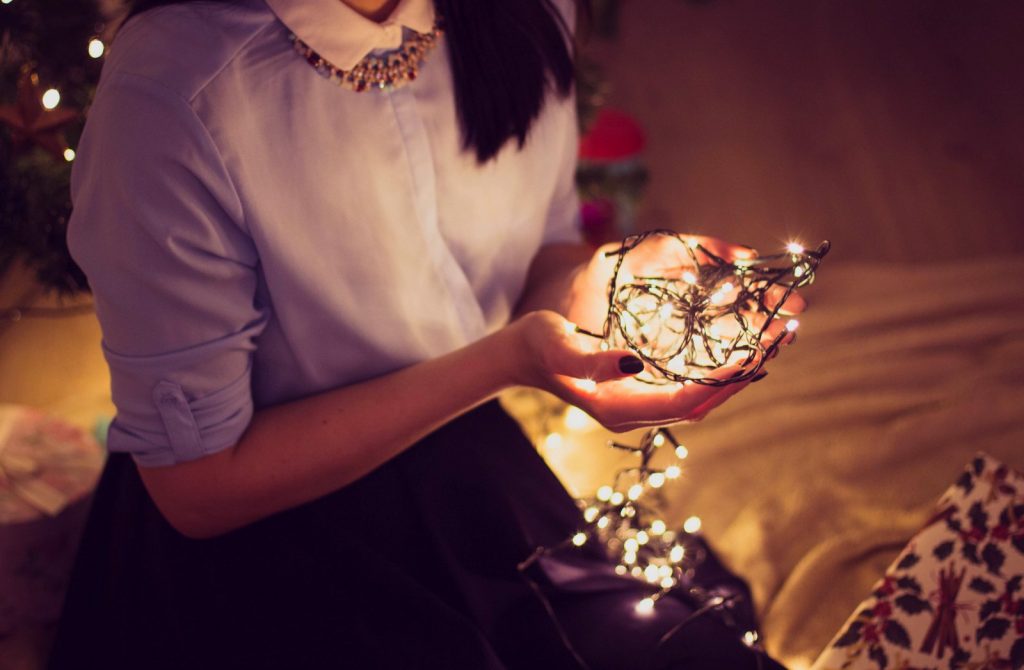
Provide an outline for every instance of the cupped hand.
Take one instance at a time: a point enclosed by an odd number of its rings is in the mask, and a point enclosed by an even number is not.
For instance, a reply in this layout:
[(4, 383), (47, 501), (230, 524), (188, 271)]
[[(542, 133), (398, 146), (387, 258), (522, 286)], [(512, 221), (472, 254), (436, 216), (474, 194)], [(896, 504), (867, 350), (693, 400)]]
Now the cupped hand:
[[(643, 364), (631, 352), (622, 350), (601, 351), (599, 340), (576, 331), (576, 325), (554, 312), (543, 310), (526, 314), (509, 327), (517, 329), (521, 344), (517, 349), (521, 359), (516, 366), (518, 373), (517, 383), (542, 389), (583, 410), (609, 430), (620, 432), (701, 418), (747, 385), (749, 380), (721, 386), (712, 386), (693, 383), (656, 385), (645, 383), (633, 378)], [(740, 366), (728, 366), (713, 371), (708, 377), (723, 379), (744, 372)]]

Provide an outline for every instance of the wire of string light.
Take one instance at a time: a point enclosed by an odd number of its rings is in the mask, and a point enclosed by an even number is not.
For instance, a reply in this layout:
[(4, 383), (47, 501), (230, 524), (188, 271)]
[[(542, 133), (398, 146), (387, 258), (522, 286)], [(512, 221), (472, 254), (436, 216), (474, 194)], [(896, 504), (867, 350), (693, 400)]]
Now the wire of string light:
[[(636, 378), (649, 383), (692, 383), (720, 386), (752, 379), (798, 323), (791, 319), (781, 333), (767, 340), (766, 333), (794, 291), (813, 282), (819, 264), (831, 247), (827, 240), (811, 251), (791, 242), (784, 252), (773, 255), (727, 260), (689, 238), (672, 231), (656, 230), (627, 237), (618, 249), (607, 253), (617, 258), (608, 290), (608, 309), (602, 333), (579, 332), (602, 338), (602, 347), (629, 348), (645, 362), (645, 372)], [(718, 612), (729, 624), (728, 609), (737, 605), (744, 595), (736, 592), (708, 591), (693, 580), (707, 554), (698, 538), (702, 522), (695, 515), (687, 518), (679, 529), (672, 529), (642, 497), (680, 476), (688, 450), (666, 427), (647, 431), (636, 446), (611, 441), (609, 446), (635, 454), (640, 462), (618, 470), (610, 484), (600, 486), (592, 497), (579, 500), (584, 524), (574, 533), (557, 544), (539, 547), (518, 566), (553, 618), (553, 611), (538, 585), (528, 576), (530, 568), (546, 556), (596, 543), (613, 563), (616, 575), (633, 577), (649, 585), (650, 591), (634, 605), (638, 616), (650, 615), (661, 598), (678, 591), (695, 609), (662, 637), (660, 646), (696, 618)], [(627, 254), (655, 235), (679, 242), (690, 260), (657, 276), (634, 277), (622, 270)], [(737, 630), (738, 638), (762, 661), (759, 633), (755, 630)], [(671, 445), (676, 460), (663, 468), (654, 466), (654, 455), (666, 444)], [(721, 366), (740, 364), (740, 371), (725, 380), (705, 376)], [(564, 642), (572, 649), (571, 642), (559, 627)]]
[[(812, 250), (791, 242), (783, 253), (726, 260), (693, 238), (668, 230), (653, 230), (626, 237), (619, 248), (606, 254), (617, 258), (608, 290), (608, 310), (602, 333), (579, 331), (602, 339), (605, 347), (629, 349), (645, 362), (645, 371), (636, 378), (651, 383), (691, 383), (720, 386), (753, 379), (798, 321), (788, 320), (786, 329), (766, 342), (768, 329), (781, 314), (792, 292), (813, 282), (819, 264), (831, 247), (827, 240)], [(634, 276), (622, 268), (630, 252), (657, 237), (676, 242), (690, 261), (668, 269), (656, 276)], [(740, 365), (742, 371), (727, 380), (709, 377), (707, 373), (727, 365)]]

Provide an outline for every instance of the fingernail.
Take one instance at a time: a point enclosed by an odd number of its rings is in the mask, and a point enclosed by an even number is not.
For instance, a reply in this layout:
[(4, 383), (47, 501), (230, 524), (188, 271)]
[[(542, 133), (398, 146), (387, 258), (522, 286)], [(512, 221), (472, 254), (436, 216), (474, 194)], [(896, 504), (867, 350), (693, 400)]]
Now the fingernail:
[(643, 371), (644, 365), (642, 361), (635, 356), (629, 355), (620, 358), (618, 362), (618, 366), (621, 372), (629, 374), (637, 374)]
[(757, 374), (752, 378), (750, 383), (753, 383), (761, 380), (767, 376), (769, 372), (765, 371), (763, 371)]

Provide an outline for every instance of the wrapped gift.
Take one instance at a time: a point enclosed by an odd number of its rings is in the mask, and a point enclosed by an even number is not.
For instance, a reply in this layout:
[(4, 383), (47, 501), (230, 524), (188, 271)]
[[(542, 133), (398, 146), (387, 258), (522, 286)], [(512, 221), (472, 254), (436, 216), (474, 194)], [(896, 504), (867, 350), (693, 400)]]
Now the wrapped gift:
[(59, 614), (71, 564), (87, 510), (89, 493), (95, 485), (104, 460), (103, 450), (94, 438), (78, 428), (33, 408), (13, 405), (0, 405), (0, 635), (22, 625), (54, 621)]
[(1020, 670), (1024, 664), (1024, 476), (984, 454), (979, 454), (940, 500), (933, 515), (902, 552), (815, 663), (811, 670)]

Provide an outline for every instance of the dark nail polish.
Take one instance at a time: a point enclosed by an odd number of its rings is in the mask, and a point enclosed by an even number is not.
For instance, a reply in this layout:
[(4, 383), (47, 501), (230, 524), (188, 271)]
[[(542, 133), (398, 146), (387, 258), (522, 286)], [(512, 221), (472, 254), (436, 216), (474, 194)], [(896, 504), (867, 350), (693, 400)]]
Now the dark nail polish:
[(618, 366), (623, 373), (632, 374), (637, 374), (643, 371), (644, 365), (640, 359), (634, 356), (630, 355), (628, 356), (624, 356), (619, 359)]
[(762, 371), (754, 376), (751, 380), (751, 383), (753, 383), (761, 380), (767, 376), (769, 372), (765, 371)]

